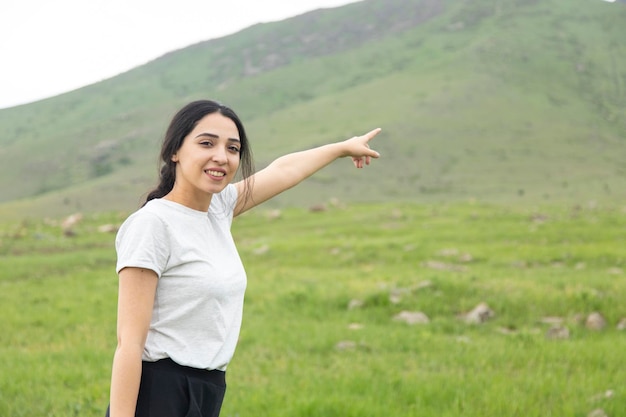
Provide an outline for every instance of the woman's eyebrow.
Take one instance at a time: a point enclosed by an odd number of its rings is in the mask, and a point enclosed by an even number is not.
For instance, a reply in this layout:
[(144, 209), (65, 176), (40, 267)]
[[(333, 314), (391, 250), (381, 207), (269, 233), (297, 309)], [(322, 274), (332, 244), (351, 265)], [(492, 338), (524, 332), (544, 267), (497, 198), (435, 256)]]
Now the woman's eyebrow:
[[(204, 132), (197, 135), (196, 138), (203, 137), (209, 137), (217, 139), (219, 139), (219, 137), (218, 135), (206, 132)], [(241, 141), (237, 138), (228, 138), (228, 141), (235, 142), (239, 142)]]

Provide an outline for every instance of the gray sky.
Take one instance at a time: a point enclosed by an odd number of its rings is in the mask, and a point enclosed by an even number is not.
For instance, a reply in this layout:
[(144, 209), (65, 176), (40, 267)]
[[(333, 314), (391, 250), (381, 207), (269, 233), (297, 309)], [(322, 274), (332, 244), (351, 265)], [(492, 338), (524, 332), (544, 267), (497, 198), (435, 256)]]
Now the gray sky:
[(46, 98), (106, 79), (145, 63), (166, 53), (201, 41), (225, 36), (260, 22), (267, 22), (285, 19), (314, 9), (341, 6), (358, 0), (94, 0), (0, 0), (0, 109)]

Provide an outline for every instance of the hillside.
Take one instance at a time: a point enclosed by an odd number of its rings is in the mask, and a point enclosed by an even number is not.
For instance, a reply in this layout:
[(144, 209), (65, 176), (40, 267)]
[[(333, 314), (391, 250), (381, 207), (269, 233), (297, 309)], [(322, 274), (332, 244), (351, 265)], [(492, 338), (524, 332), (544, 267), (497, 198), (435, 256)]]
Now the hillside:
[(195, 98), (215, 98), (234, 107), (246, 123), (259, 169), (280, 154), (361, 133), (378, 126), (385, 129), (372, 145), (384, 155), (370, 170), (351, 170), (348, 162), (335, 164), (272, 203), (278, 205), (309, 205), (336, 197), (347, 202), (389, 200), (442, 201), (472, 198), (503, 203), (569, 202), (578, 204), (593, 200), (621, 201), (626, 180), (623, 164), (626, 134), (626, 8), (623, 4), (586, 0), (517, 1), (425, 0), (368, 0), (338, 8), (314, 11), (282, 22), (256, 25), (231, 36), (207, 41), (172, 53), (112, 79), (50, 99), (0, 111), (0, 216), (61, 215), (79, 210), (133, 210), (156, 178), (160, 138), (171, 115), (184, 103)]

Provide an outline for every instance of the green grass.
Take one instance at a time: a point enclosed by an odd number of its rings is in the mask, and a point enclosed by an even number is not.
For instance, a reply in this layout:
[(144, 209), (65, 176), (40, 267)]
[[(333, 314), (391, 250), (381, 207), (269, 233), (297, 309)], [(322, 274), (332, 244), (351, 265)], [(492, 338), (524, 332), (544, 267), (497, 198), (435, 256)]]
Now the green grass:
[[(357, 134), (379, 125), (385, 129), (372, 145), (383, 155), (368, 170), (352, 170), (349, 161), (339, 161), (265, 207), (288, 207), (279, 219), (270, 220), (262, 208), (235, 221), (234, 232), (249, 278), (243, 330), (235, 358), (229, 369), (229, 387), (222, 416), (584, 416), (600, 407), (611, 417), (626, 416), (625, 338), (615, 325), (626, 315), (622, 294), (626, 294), (625, 215), (621, 190), (625, 187), (623, 134), (625, 117), (624, 6), (591, 0), (467, 2), (415, 2), (370, 1), (282, 22), (256, 26), (236, 35), (186, 48), (111, 80), (35, 104), (0, 111), (0, 187), (2, 191), (0, 210), (0, 358), (0, 416), (102, 416), (107, 403), (110, 366), (114, 348), (117, 286), (113, 235), (97, 232), (98, 225), (121, 222), (155, 180), (159, 139), (170, 116), (181, 103), (197, 97), (214, 97), (234, 106), (245, 119), (259, 168), (281, 154)], [(483, 325), (467, 325), (458, 316), (481, 302), (489, 303), (496, 316)], [(548, 340), (542, 317), (561, 316), (572, 334), (568, 340)], [(73, 238), (62, 235), (56, 217), (76, 212), (86, 213)], [(247, 59), (257, 66), (272, 52), (262, 46), (274, 45), (280, 63), (249, 75), (242, 74)], [(392, 320), (402, 310), (425, 312), (431, 323), (413, 326)], [(427, 19), (404, 27), (393, 24), (429, 5), (442, 6)], [(586, 329), (580, 320), (595, 310), (607, 318), (607, 329), (597, 332)], [(330, 210), (315, 214), (301, 208), (326, 202)], [(318, 42), (299, 43), (301, 33), (319, 36)], [(363, 21), (373, 24), (372, 32), (362, 33)], [(363, 302), (361, 308), (347, 308), (354, 299)], [(327, 203), (340, 196), (339, 206)]]
[[(451, 204), (389, 204), (334, 206), (319, 214), (292, 207), (273, 220), (262, 207), (236, 220), (233, 231), (249, 276), (243, 327), (238, 349), (228, 371), (228, 389), (222, 416), (583, 416), (600, 407), (610, 416), (624, 416), (626, 340), (616, 325), (626, 314), (622, 298), (626, 292), (624, 244), (626, 212), (619, 206), (544, 206), (515, 208), (468, 202)], [(6, 224), (0, 227), (0, 304), (2, 308), (0, 395), (0, 416), (101, 416), (107, 404), (111, 361), (115, 343), (116, 280), (113, 235), (97, 232), (98, 225), (122, 222), (124, 214), (88, 215), (76, 228), (74, 237), (64, 237), (57, 222), (49, 220)], [(495, 318), (481, 325), (467, 325), (458, 316), (484, 301), (495, 311)], [(551, 316), (562, 317), (572, 336), (566, 340), (549, 340), (545, 335), (548, 328), (540, 319)], [(402, 310), (425, 312), (431, 322), (413, 326), (392, 320)], [(595, 310), (603, 313), (609, 325), (602, 331), (589, 331), (579, 320)], [(348, 309), (351, 300), (361, 300), (361, 307)], [(350, 342), (345, 350), (337, 347), (343, 342)]]

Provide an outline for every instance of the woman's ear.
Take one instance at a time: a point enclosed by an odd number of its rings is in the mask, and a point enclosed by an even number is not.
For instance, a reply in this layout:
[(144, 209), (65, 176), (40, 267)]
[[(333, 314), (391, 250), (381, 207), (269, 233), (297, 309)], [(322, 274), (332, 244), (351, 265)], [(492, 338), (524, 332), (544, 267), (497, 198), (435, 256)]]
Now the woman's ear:
[(178, 162), (178, 158), (177, 154), (173, 154), (175, 155), (172, 155), (171, 160), (172, 161), (176, 163)]

